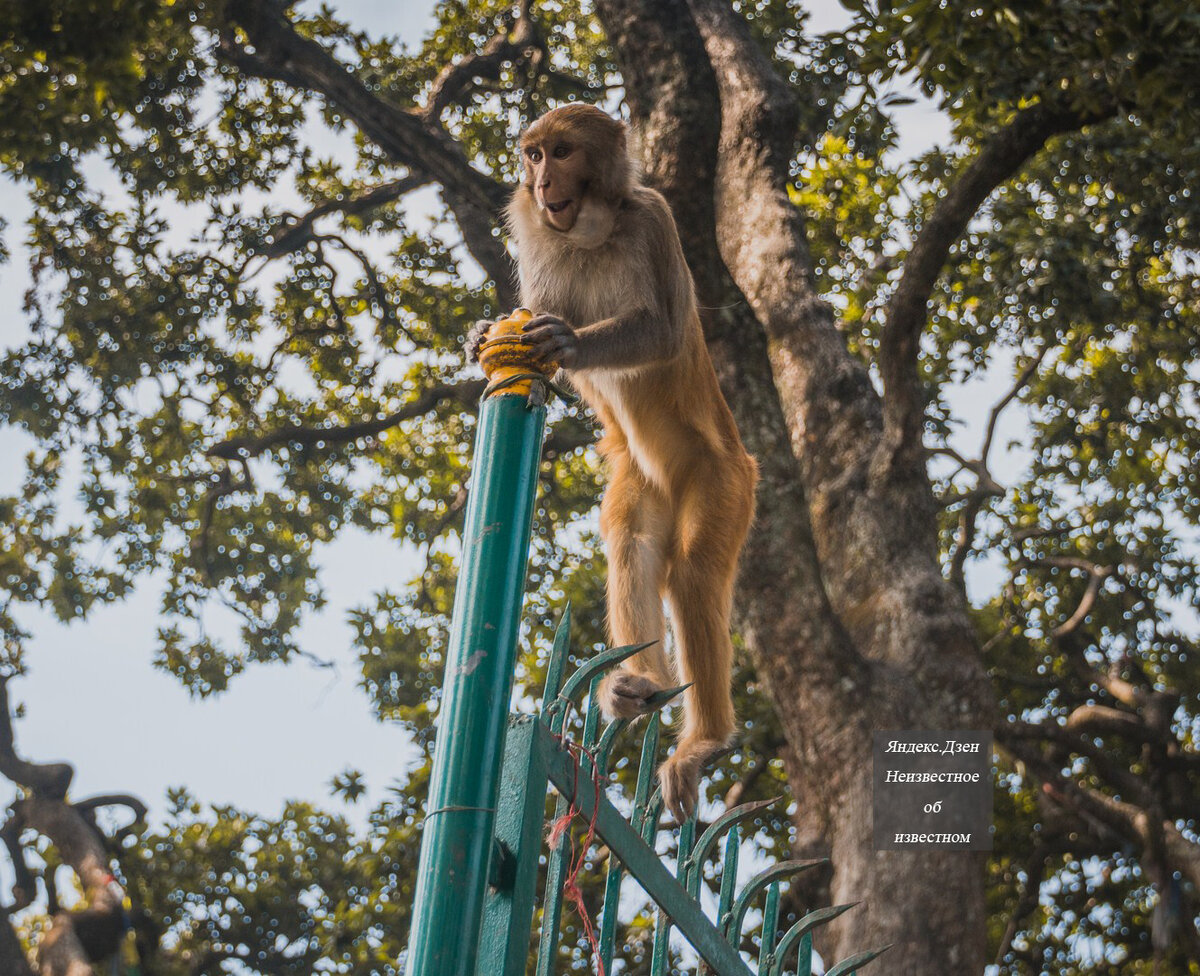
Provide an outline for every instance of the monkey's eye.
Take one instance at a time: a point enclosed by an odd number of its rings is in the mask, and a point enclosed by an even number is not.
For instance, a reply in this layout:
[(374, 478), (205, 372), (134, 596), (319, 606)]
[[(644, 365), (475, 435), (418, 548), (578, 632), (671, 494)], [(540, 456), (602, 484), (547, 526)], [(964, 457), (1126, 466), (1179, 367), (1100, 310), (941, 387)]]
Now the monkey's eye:
[(541, 161), (542, 157), (542, 152), (537, 149), (528, 149), (526, 155), (530, 161), (536, 163)]
[(571, 147), (567, 145), (557, 145), (553, 152), (554, 158), (563, 159), (570, 155), (571, 151)]

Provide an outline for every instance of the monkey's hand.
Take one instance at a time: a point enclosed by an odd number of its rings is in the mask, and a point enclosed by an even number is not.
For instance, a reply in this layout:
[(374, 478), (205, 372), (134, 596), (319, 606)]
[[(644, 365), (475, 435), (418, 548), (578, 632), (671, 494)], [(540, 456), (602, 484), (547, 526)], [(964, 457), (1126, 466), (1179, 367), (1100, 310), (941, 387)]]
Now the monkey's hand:
[(579, 339), (576, 331), (557, 316), (550, 314), (539, 314), (523, 326), (525, 340), (541, 363), (550, 363), (569, 369), (577, 364), (579, 356)]
[(464, 345), (469, 363), (478, 363), (481, 346), (488, 331), (495, 322), (487, 320), (478, 320), (468, 332)]
[(658, 706), (650, 703), (649, 699), (662, 688), (652, 679), (621, 669), (617, 669), (607, 676), (601, 684), (598, 694), (598, 700), (604, 714), (613, 719), (632, 719), (656, 710)]

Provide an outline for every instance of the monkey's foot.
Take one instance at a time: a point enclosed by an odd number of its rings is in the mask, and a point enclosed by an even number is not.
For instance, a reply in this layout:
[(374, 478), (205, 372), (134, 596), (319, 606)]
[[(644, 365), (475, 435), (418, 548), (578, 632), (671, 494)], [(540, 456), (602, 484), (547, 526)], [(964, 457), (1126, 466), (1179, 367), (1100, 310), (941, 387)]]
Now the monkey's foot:
[(623, 669), (618, 669), (607, 676), (602, 682), (598, 692), (598, 700), (603, 713), (611, 719), (632, 719), (655, 710), (655, 706), (649, 702), (650, 697), (661, 690), (661, 686), (652, 679)]
[(724, 748), (724, 743), (714, 740), (685, 740), (680, 742), (673, 753), (663, 762), (658, 771), (664, 803), (680, 826), (695, 813), (698, 800), (699, 778), (700, 771), (708, 760)]

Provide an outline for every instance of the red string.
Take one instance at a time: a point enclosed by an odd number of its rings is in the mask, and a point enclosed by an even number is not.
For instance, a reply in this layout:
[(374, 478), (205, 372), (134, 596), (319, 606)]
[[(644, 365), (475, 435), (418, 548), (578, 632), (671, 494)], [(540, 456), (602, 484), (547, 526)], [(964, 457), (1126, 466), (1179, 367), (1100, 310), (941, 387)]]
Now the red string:
[[(572, 903), (581, 922), (598, 970), (598, 976), (606, 976), (598, 939), (577, 880), (594, 837), (601, 796), (601, 782), (593, 763), (592, 778), (595, 792), (591, 817), (587, 821), (587, 832), (576, 854), (575, 840), (571, 837), (570, 869), (563, 886), (563, 897)], [(569, 809), (553, 823), (548, 843), (552, 849), (556, 847), (575, 816), (583, 812), (577, 802), (579, 784), (581, 748), (574, 742), (560, 738), (560, 742), (568, 749), (574, 764), (574, 781)]]

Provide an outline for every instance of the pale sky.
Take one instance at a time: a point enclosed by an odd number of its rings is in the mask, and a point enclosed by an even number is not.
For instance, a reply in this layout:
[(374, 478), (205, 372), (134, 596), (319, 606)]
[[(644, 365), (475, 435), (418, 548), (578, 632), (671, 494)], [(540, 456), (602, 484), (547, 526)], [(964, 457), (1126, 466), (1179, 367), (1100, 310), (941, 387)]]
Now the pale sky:
[[(144, 581), (130, 600), (94, 611), (86, 621), (64, 627), (47, 614), (21, 607), (17, 616), (33, 636), (28, 657), (29, 674), (9, 686), (13, 699), (28, 709), (16, 727), (19, 751), (32, 761), (67, 760), (76, 767), (74, 796), (116, 791), (136, 793), (150, 805), (153, 817), (163, 814), (167, 786), (185, 785), (204, 803), (230, 803), (272, 816), (286, 798), (308, 798), (333, 808), (327, 784), (349, 766), (364, 771), (369, 796), (357, 809), (363, 812), (404, 769), (413, 752), (399, 728), (373, 721), (365, 694), (359, 688), (346, 611), (383, 585), (398, 587), (412, 575), (413, 563), (393, 540), (348, 529), (321, 552), (322, 576), (329, 605), (303, 625), (302, 641), (307, 650), (340, 663), (335, 673), (298, 662), (289, 666), (256, 666), (232, 681), (230, 691), (214, 699), (194, 702), (174, 679), (151, 668), (161, 584), (153, 579)], [(28, 281), (23, 225), (30, 210), (19, 187), (0, 175), (0, 212), (6, 216), (12, 261), (0, 267), (0, 346), (15, 347), (27, 334), (20, 302)], [(341, 0), (332, 6), (353, 23), (375, 34), (395, 34), (414, 46), (432, 24), (429, 0), (377, 3), (366, 0)], [(947, 121), (927, 104), (900, 110), (901, 154), (910, 158), (948, 136)], [(987, 381), (963, 389), (954, 399), (965, 422), (964, 449), (977, 442), (979, 426), (996, 395)], [(30, 443), (16, 432), (0, 430), (0, 492), (12, 491), (20, 479), (19, 457)], [(817, 29), (843, 23), (845, 12), (832, 0), (814, 3)], [(0, 801), (10, 792), (0, 785)]]

